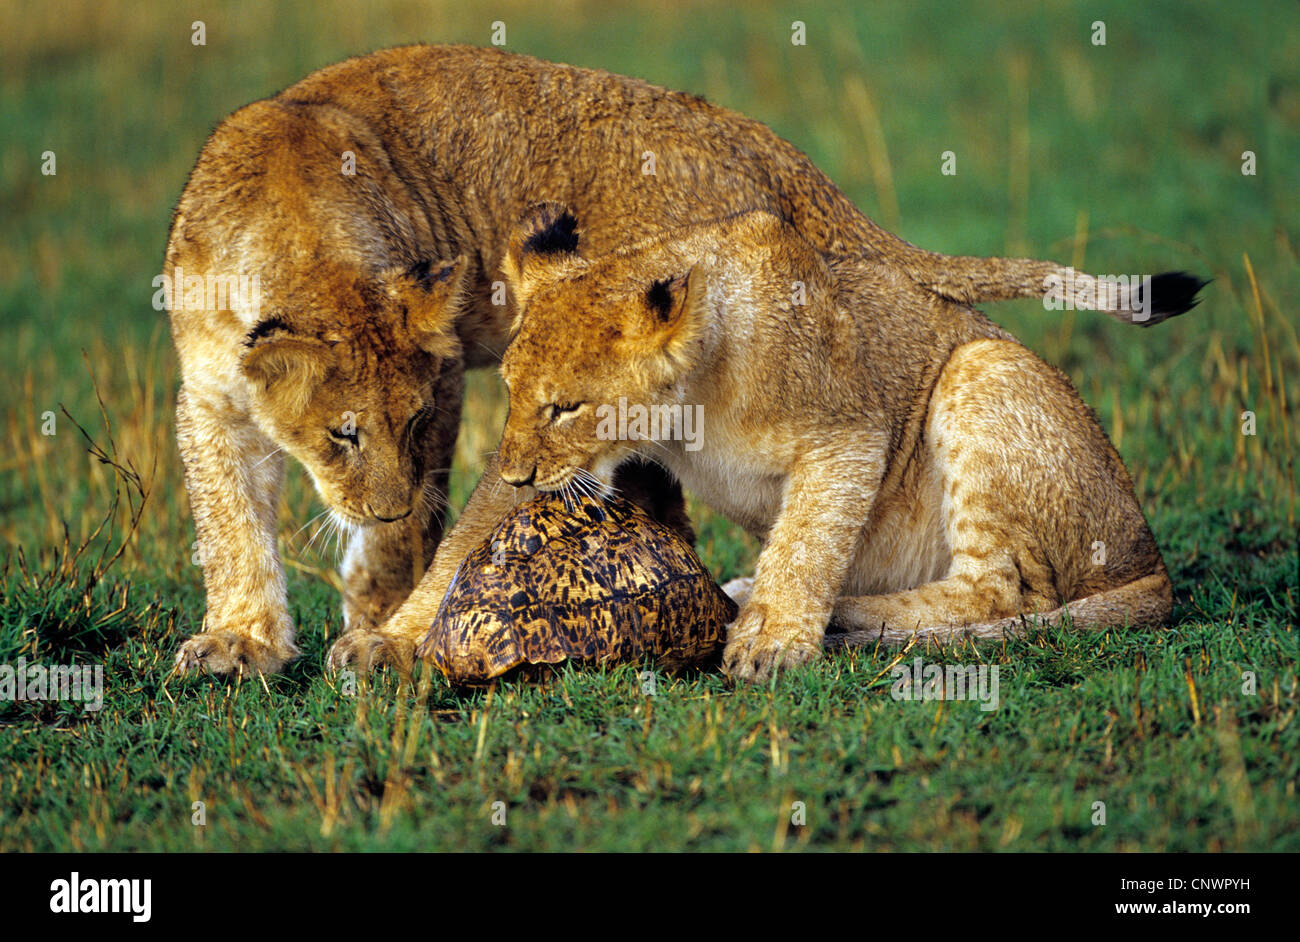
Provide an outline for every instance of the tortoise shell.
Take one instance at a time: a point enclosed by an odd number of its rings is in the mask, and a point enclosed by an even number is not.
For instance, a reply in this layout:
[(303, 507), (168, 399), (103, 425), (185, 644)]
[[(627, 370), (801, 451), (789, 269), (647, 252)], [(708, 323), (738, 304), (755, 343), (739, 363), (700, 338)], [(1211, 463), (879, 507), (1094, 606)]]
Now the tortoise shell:
[(568, 498), (544, 493), (516, 508), (460, 565), (420, 650), (452, 683), (481, 684), (517, 668), (565, 661), (614, 662), (652, 656), (662, 668), (673, 670), (716, 663), (737, 610), (735, 603), (719, 588), (688, 542), (670, 527), (651, 518), (637, 506), (623, 499)]

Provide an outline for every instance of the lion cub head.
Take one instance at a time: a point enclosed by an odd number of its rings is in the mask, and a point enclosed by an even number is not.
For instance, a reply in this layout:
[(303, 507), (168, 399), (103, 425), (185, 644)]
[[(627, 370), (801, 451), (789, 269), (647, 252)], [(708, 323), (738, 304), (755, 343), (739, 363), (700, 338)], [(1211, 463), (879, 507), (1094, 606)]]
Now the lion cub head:
[(457, 360), (460, 350), (452, 327), (468, 265), (462, 256), (453, 261), (385, 271), (378, 278), (343, 267), (314, 269), (311, 279), (269, 307), (276, 313), (259, 321), (246, 337), (240, 366), (250, 391), (252, 413), (265, 430), (307, 469), (320, 495), (337, 517), (354, 526), (395, 521), (409, 515), (419, 502), (423, 477), (422, 441), (436, 415), (459, 404), (435, 402), (435, 386), (447, 361)]
[(530, 483), (544, 492), (593, 486), (608, 489), (618, 465), (636, 451), (654, 459), (657, 442), (611, 433), (610, 415), (621, 403), (653, 407), (680, 401), (680, 386), (694, 366), (707, 328), (706, 299), (707, 265), (680, 242), (651, 242), (589, 262), (578, 254), (579, 232), (575, 216), (558, 204), (544, 204), (525, 217), (509, 241), (503, 267), (518, 310), (514, 335), (501, 366), (509, 394), (509, 414), (499, 453), (501, 478), (518, 487)]

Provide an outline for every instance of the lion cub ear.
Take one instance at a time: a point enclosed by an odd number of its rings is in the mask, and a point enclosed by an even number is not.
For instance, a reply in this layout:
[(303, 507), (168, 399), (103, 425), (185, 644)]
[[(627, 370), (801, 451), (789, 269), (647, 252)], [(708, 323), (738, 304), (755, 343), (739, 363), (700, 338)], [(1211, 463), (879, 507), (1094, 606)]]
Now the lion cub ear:
[(306, 409), (315, 391), (334, 365), (334, 354), (329, 344), (316, 338), (293, 334), (281, 320), (273, 318), (257, 325), (249, 334), (244, 344), (248, 349), (241, 361), (241, 370), (246, 379), (263, 393), (274, 396), (290, 413), (299, 414)]
[(663, 369), (675, 376), (693, 363), (697, 341), (707, 326), (707, 288), (708, 274), (704, 263), (697, 263), (687, 272), (651, 282), (644, 291), (641, 306), (633, 306), (629, 314), (634, 323), (626, 325), (626, 333), (640, 337), (653, 356), (661, 357)]
[(580, 233), (576, 216), (562, 204), (550, 202), (538, 204), (526, 213), (511, 232), (501, 267), (518, 308), (522, 308), (539, 283), (557, 279), (580, 268), (584, 262), (578, 252)]
[(448, 358), (458, 355), (459, 345), (455, 331), (455, 322), (466, 300), (466, 287), (469, 264), (466, 256), (462, 255), (451, 260), (434, 262), (423, 259), (403, 270), (389, 270), (382, 278), (387, 294), (403, 303), (406, 311), (406, 327), (417, 346), (436, 356)]

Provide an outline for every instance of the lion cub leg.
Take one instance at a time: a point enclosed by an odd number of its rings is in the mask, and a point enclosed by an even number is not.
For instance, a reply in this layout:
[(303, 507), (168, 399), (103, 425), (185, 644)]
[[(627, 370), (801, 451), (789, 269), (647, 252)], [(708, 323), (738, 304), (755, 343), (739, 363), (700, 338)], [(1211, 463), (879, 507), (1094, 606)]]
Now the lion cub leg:
[(752, 588), (729, 631), (723, 659), (723, 669), (733, 677), (746, 680), (763, 679), (778, 670), (802, 664), (821, 654), (824, 633), (873, 503), (884, 465), (884, 447), (873, 442), (865, 446), (861, 439), (823, 443), (819, 449), (799, 448), (802, 457), (787, 477), (779, 512), (758, 560)]
[[(1164, 568), (1121, 461), (1092, 414), (1062, 375), (1015, 342), (988, 339), (958, 347), (943, 370), (932, 396), (923, 445), (940, 478), (933, 499), (942, 500), (942, 527), (952, 558), (945, 578), (904, 591), (841, 599), (835, 606), (836, 625), (901, 642), (914, 632), (936, 639), (1003, 635), (984, 630), (1017, 615), (1049, 615), (1064, 603), (1095, 596), (1111, 598), (1120, 587), (1167, 584)], [(1103, 610), (1110, 624), (1123, 625), (1123, 613), (1112, 604), (1079, 608), (1080, 616)], [(1155, 603), (1167, 603), (1167, 591)]]
[[(406, 519), (388, 524), (373, 525), (357, 529), (350, 540), (340, 570), (343, 583), (343, 607), (344, 631), (371, 630), (384, 623), (408, 596), (428, 567), (443, 532), (443, 516), (440, 508), (435, 512), (420, 507)], [(444, 489), (426, 493), (426, 500), (434, 499), (432, 495), (446, 493)]]
[(442, 537), (444, 521), (440, 500), (445, 492), (445, 482), (440, 485), (426, 484), (425, 505), (406, 519), (387, 525), (367, 527), (356, 532), (350, 542), (340, 571), (344, 585), (343, 603), (344, 633), (332, 646), (327, 658), (327, 668), (336, 671), (354, 663), (365, 671), (385, 663), (408, 671), (417, 639), (388, 631), (390, 618), (409, 598), (424, 577)]
[(284, 462), (278, 448), (246, 418), (225, 407), (195, 401), (183, 386), (178, 394), (177, 433), (198, 540), (199, 557), (203, 570), (207, 604), (202, 631), (182, 643), (175, 660), (176, 669), (183, 673), (204, 669), (214, 673), (276, 672), (299, 653), (294, 643), (294, 627), (287, 608), (285, 577), (276, 546), (276, 516)]
[[(965, 539), (953, 549), (953, 565), (945, 578), (913, 589), (885, 594), (842, 598), (834, 605), (834, 621), (837, 627), (866, 633), (891, 643), (904, 641), (916, 631), (929, 636), (936, 625), (960, 627), (1003, 619), (1021, 612), (1027, 606), (1020, 587), (1020, 574), (1012, 554), (995, 546), (1004, 532), (993, 521), (980, 521), (961, 513)], [(1036, 609), (1044, 613), (1056, 606), (1045, 599)], [(958, 637), (963, 633), (956, 630), (951, 636)]]

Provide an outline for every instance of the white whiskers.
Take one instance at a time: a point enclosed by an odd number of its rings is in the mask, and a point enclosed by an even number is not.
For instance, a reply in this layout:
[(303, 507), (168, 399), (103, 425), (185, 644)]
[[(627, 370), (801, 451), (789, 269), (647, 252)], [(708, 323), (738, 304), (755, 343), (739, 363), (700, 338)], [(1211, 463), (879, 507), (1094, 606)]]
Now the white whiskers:
[(322, 516), (326, 516), (324, 523), (318, 527), (302, 551), (305, 556), (323, 532), (325, 536), (320, 553), (328, 555), (328, 549), (332, 544), (335, 560), (341, 559), (351, 538), (360, 527), (356, 524), (352, 523), (332, 509), (328, 509), (308, 523), (318, 520)]
[(576, 490), (599, 501), (618, 494), (618, 488), (606, 484), (589, 471), (579, 467), (575, 472), (574, 482)]
[(258, 468), (268, 460), (280, 454), (283, 450), (283, 446), (276, 448), (261, 459), (255, 464), (253, 466), (251, 470), (255, 470)]
[[(322, 517), (330, 511), (327, 508), (311, 518), (291, 536), (287, 542), (291, 543), (303, 530), (315, 523)], [(311, 542), (309, 539), (307, 546), (310, 546)]]

